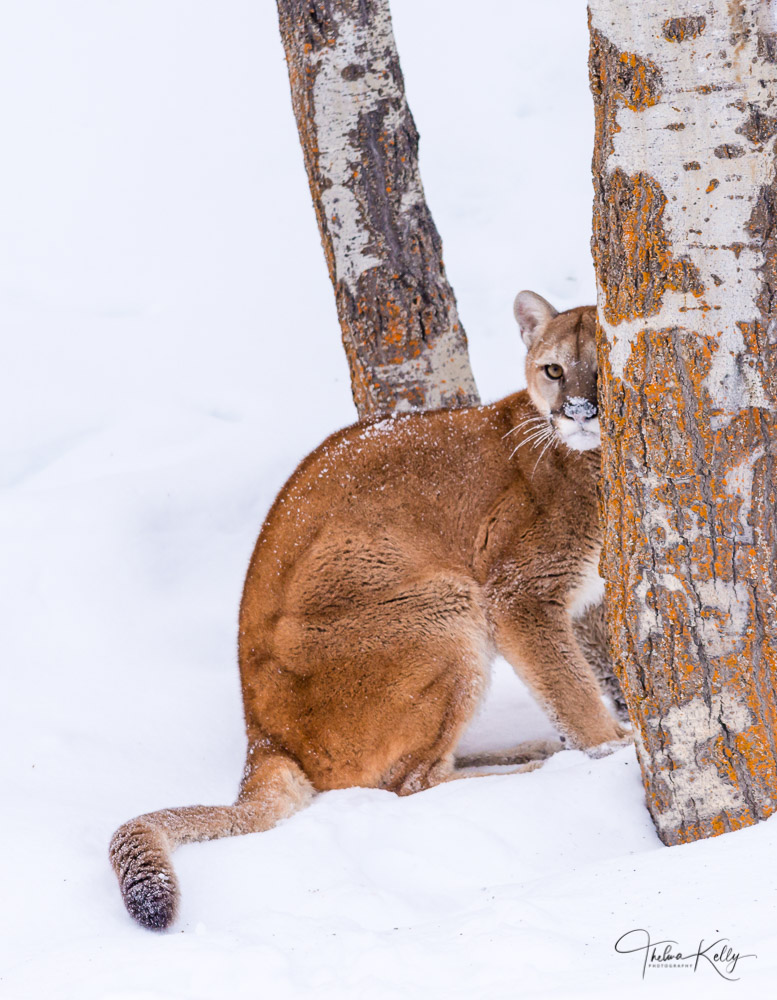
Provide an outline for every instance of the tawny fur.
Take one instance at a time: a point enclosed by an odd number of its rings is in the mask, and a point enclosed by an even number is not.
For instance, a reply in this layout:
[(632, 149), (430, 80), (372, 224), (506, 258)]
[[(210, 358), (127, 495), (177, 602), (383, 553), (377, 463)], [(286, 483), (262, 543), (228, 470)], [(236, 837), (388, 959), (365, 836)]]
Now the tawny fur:
[[(516, 314), (528, 347), (526, 370), (528, 389), (488, 406), (402, 415), (336, 432), (301, 463), (270, 509), (251, 559), (240, 608), (239, 657), (248, 741), (245, 775), (236, 805), (163, 810), (131, 820), (113, 835), (111, 857), (128, 911), (145, 927), (164, 928), (174, 919), (179, 896), (170, 851), (183, 842), (265, 830), (306, 804), (315, 792), (352, 786), (383, 788), (405, 795), (457, 776), (454, 748), (482, 698), (494, 653), (502, 654), (526, 682), (569, 746), (599, 754), (624, 737), (624, 731), (605, 709), (598, 682), (576, 639), (573, 617), (597, 591), (596, 567), (601, 541), (596, 491), (599, 464), (593, 307), (578, 308), (559, 315), (539, 296), (523, 292), (516, 301)], [(528, 771), (561, 745), (548, 742), (460, 761), (468, 768), (509, 764)]]

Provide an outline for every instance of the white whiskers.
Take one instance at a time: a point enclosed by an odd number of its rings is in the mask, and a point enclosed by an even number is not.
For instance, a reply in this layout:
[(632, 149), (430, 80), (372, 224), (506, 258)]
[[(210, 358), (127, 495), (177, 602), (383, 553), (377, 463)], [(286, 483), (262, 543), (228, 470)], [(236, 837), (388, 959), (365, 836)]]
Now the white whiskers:
[(503, 435), (503, 439), (530, 424), (545, 426), (547, 422), (546, 418), (538, 414), (536, 414), (524, 419), (518, 424), (512, 428)]
[(558, 438), (554, 430), (544, 447), (539, 456), (532, 471), (532, 478), (541, 460), (546, 452), (551, 446), (555, 446), (559, 439)]
[(550, 447), (555, 447), (560, 440), (552, 423), (547, 417), (538, 414), (527, 417), (503, 435), (503, 439), (516, 432), (526, 429), (526, 436), (511, 452), (509, 458), (513, 457), (520, 449), (528, 445), (532, 451), (542, 446), (542, 449), (532, 471), (532, 477), (541, 460)]
[(514, 448), (510, 455), (510, 459), (522, 448), (529, 444), (531, 451), (543, 444), (554, 435), (552, 429), (543, 429), (540, 431), (535, 432), (532, 436), (528, 437)]
[(511, 458), (522, 448), (529, 445), (532, 450), (549, 441), (552, 441), (555, 437), (555, 432), (553, 428), (548, 426), (536, 430), (514, 448), (509, 457)]

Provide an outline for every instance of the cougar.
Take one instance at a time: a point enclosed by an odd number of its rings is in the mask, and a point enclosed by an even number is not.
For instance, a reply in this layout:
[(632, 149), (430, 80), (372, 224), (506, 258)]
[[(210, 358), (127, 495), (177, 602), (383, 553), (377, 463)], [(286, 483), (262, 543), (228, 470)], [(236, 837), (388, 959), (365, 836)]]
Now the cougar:
[(279, 494), (263, 525), (247, 573), (239, 615), (239, 657), (248, 745), (245, 769), (235, 805), (163, 809), (126, 822), (112, 837), (110, 855), (128, 912), (144, 926), (162, 930), (175, 918), (179, 893), (170, 853), (182, 843), (266, 830), (306, 805), (317, 792), (353, 786), (387, 789), (403, 796), (493, 765), (511, 764), (520, 771), (538, 766), (561, 743), (524, 744), (504, 753), (456, 760), (454, 750), (484, 693), (495, 652), (505, 657), (547, 712), (566, 746), (601, 755), (628, 737), (607, 710), (593, 670), (575, 637), (574, 618), (603, 594), (597, 567), (601, 540), (597, 496), (599, 453), (594, 307), (580, 307), (560, 313), (535, 292), (521, 292), (513, 307), (526, 345), (526, 389), (490, 405), (398, 415), (352, 426), (334, 434), (303, 460)]

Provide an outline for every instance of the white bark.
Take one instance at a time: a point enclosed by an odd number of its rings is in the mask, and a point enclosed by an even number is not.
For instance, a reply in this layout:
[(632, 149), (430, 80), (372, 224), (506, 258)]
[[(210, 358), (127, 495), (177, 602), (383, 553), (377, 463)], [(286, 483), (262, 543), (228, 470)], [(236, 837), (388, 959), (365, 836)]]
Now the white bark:
[(351, 371), (354, 398), (361, 418), (408, 410), (463, 405), (479, 401), (469, 362), (466, 339), (443, 267), (440, 240), (425, 201), (418, 165), (418, 135), (407, 104), (387, 0), (277, 0), (297, 123)]
[[(758, 57), (758, 26), (766, 22), (774, 33), (774, 2), (740, 4), (722, 0), (624, 3), (620, 0), (598, 0), (591, 4), (592, 25), (622, 52), (635, 53), (659, 67), (662, 80), (660, 101), (637, 112), (623, 105), (617, 113), (617, 132), (605, 168), (609, 173), (619, 167), (629, 175), (646, 170), (670, 196), (662, 218), (676, 255), (687, 256), (699, 272), (705, 290), (701, 299), (688, 292), (666, 291), (661, 308), (646, 325), (644, 317), (612, 323), (602, 318), (614, 374), (622, 379), (635, 335), (644, 329), (674, 326), (679, 314), (693, 313), (687, 322), (699, 335), (712, 334), (722, 341), (705, 384), (724, 421), (744, 406), (769, 407), (758, 375), (746, 366), (740, 373), (735, 362), (745, 351), (739, 324), (760, 318), (756, 304), (762, 283), (763, 251), (752, 243), (747, 227), (757, 192), (775, 178), (775, 159), (743, 136), (742, 129), (755, 114), (774, 115), (775, 69)], [(672, 18), (703, 16), (706, 23), (701, 33), (690, 41), (671, 41), (663, 33), (669, 10)], [(732, 158), (719, 155), (724, 146), (737, 154)], [(670, 127), (682, 124), (682, 134)]]
[(777, 578), (775, 574), (774, 415), (777, 410), (777, 326), (773, 311), (777, 301), (777, 4), (755, 0), (591, 1), (592, 77), (599, 132), (594, 156), (596, 199), (593, 247), (598, 279), (603, 409), (604, 556), (613, 650), (638, 732), (637, 746), (656, 828), (667, 844), (725, 831), (770, 815), (777, 801), (777, 750), (774, 664), (777, 660)]

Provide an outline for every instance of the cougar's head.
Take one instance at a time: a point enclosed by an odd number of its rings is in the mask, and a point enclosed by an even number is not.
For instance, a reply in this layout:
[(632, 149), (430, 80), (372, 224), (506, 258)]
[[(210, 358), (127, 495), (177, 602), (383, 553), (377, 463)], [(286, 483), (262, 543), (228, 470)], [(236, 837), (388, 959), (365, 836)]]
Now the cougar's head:
[(530, 291), (521, 291), (515, 299), (514, 312), (527, 348), (526, 369), (527, 386), (530, 397), (539, 413), (547, 418), (561, 441), (573, 450), (583, 451), (600, 446), (597, 393), (597, 360), (595, 339), (596, 307), (578, 307), (559, 314), (543, 297)]

